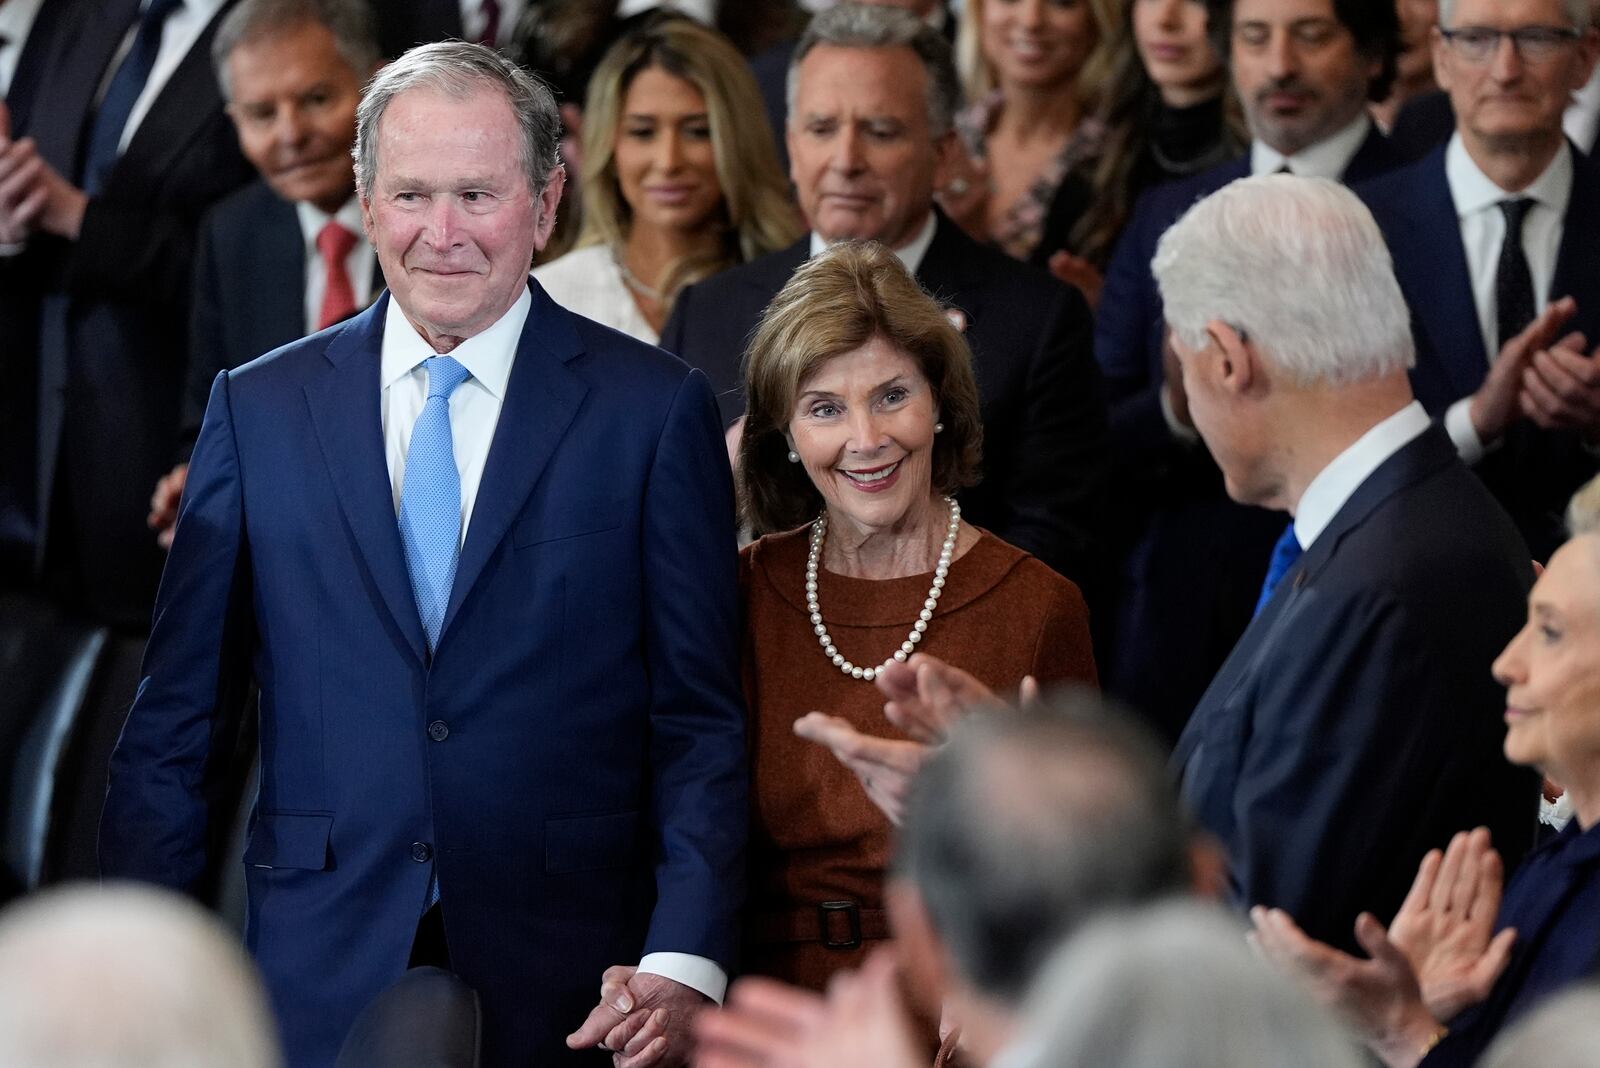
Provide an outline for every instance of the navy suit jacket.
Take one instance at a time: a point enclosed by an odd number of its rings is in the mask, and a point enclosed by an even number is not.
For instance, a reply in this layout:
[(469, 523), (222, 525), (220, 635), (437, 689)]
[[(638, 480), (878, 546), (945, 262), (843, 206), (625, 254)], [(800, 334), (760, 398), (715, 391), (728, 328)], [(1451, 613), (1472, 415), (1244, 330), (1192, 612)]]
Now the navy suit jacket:
[[(170, 466), (180, 416), (195, 241), (200, 218), (211, 204), (255, 177), (225, 113), (210, 58), (211, 39), (235, 0), (226, 0), (167, 81), (96, 196), (88, 202), (79, 237), (71, 243), (39, 236), (6, 268), (17, 275), (0, 279), (0, 302), (36, 317), (41, 326), (37, 479), (38, 539), (61, 547), (72, 562), (92, 616), (135, 629), (147, 626), (163, 558), (145, 524), (151, 487)], [(57, 56), (38, 87), (30, 123), (42, 157), (70, 180), (78, 173), (85, 125), (92, 120), (94, 94), (138, 8), (139, 0), (87, 0), (62, 33)]]
[[(1090, 347), (1091, 316), (1079, 292), (972, 239), (940, 214), (935, 236), (917, 270), (917, 280), (934, 298), (965, 313), (984, 426), (982, 483), (961, 493), (962, 507), (971, 520), (1037, 557), (1090, 592), (1099, 586), (1098, 537), (1106, 463), (1104, 407)], [(788, 248), (697, 283), (680, 293), (662, 336), (661, 345), (706, 372), (718, 392), (724, 419), (730, 423), (744, 412), (741, 367), (746, 345), (767, 305), (809, 255), (809, 234)]]
[(485, 1064), (566, 1063), (564, 1039), (594, 1004), (601, 971), (650, 951), (682, 951), (731, 965), (742, 885), (747, 796), (732, 490), (720, 425), (704, 377), (658, 351), (561, 309), (532, 283), (533, 298), (461, 554), (438, 648), (429, 657), (403, 557), (380, 425), (380, 350), (387, 295), (361, 315), (219, 377), (195, 452), (137, 697), (113, 759), (100, 843), (103, 873), (188, 888), (205, 868), (201, 782), (220, 690), (245, 671), (260, 684), (261, 785), (246, 851), (248, 945), (260, 964), (296, 1068), (330, 1064), (359, 1009), (403, 972), (435, 869), (453, 967), (483, 998)]
[[(1118, 560), (1120, 590), (1102, 675), (1108, 690), (1140, 709), (1169, 739), (1177, 736), (1199, 697), (1251, 616), (1273, 542), (1282, 529), (1282, 518), (1229, 501), (1214, 462), (1203, 448), (1175, 441), (1162, 414), (1164, 311), (1150, 265), (1161, 237), (1195, 202), (1250, 173), (1248, 154), (1185, 180), (1160, 185), (1143, 195), (1108, 264), (1102, 296), (1097, 307), (1094, 344), (1109, 398), (1113, 466), (1112, 541)], [(1400, 162), (1375, 128), (1348, 164), (1344, 177), (1349, 183), (1369, 177)]]
[[(1358, 188), (1386, 236), (1402, 291), (1410, 307), (1417, 354), (1412, 379), (1417, 395), (1431, 414), (1440, 418), (1452, 403), (1475, 392), (1485, 379), (1492, 354), (1485, 349), (1454, 205), (1445, 174), (1445, 146), (1440, 146), (1422, 160)], [(1536, 557), (1545, 560), (1565, 538), (1563, 518), (1570, 495), (1598, 470), (1595, 457), (1583, 447), (1576, 433), (1545, 431), (1520, 421), (1475, 468), (1521, 529)], [(1549, 298), (1575, 297), (1578, 312), (1566, 329), (1582, 331), (1592, 342), (1600, 336), (1600, 168), (1574, 150), (1574, 180)]]
[[(262, 181), (256, 181), (219, 202), (203, 220), (197, 244), (190, 338), (190, 362), (186, 377), (182, 432), (185, 453), (197, 434), (216, 375), (305, 336), (306, 259), (304, 242), (295, 206), (279, 197)], [(382, 292), (383, 276), (375, 264), (372, 292)]]
[(1365, 480), (1289, 573), (1245, 632), (1196, 709), (1173, 755), (1187, 806), (1228, 851), (1232, 893), (1241, 908), (1258, 904), (1287, 909), (1313, 937), (1354, 951), (1353, 921), (1365, 909), (1387, 922), (1402, 901), (1423, 855), (1461, 829), (1486, 824), (1511, 868), (1531, 843), (1537, 815), (1538, 776), (1502, 758), (1504, 692), (1490, 675), (1490, 664), (1521, 625), (1532, 572), (1526, 547), (1506, 515), (1458, 458), (1444, 431), (1433, 426), (1388, 459)]

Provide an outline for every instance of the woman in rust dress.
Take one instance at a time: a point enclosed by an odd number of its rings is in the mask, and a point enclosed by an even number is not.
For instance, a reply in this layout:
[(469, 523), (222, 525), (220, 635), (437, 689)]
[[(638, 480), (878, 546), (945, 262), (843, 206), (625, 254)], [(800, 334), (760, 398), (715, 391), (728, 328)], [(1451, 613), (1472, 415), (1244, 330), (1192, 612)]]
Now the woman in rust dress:
[(743, 970), (820, 989), (839, 968), (859, 965), (872, 944), (887, 936), (881, 893), (892, 828), (854, 776), (826, 749), (795, 737), (793, 722), (815, 709), (840, 717), (860, 732), (896, 738), (873, 680), (883, 664), (925, 651), (969, 671), (998, 693), (1013, 692), (1028, 674), (1046, 683), (1095, 680), (1086, 609), (1078, 588), (1027, 554), (961, 520), (957, 493), (977, 479), (981, 433), (978, 396), (967, 345), (940, 307), (923, 293), (892, 252), (871, 244), (844, 244), (811, 258), (773, 300), (751, 344), (746, 366), (747, 414), (736, 462), (744, 516), (757, 530), (774, 531), (743, 550), (741, 575), (747, 611), (744, 658), (753, 770), (750, 885)]

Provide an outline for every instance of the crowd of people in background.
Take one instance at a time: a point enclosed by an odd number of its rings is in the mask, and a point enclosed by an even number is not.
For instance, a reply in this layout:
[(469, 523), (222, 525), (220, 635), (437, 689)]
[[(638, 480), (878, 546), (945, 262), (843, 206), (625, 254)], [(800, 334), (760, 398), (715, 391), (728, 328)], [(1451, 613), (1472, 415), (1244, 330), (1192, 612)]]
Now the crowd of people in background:
[(1592, 1063), (1600, 984), (1600, 417), (1600, 2), (1553, 0), (0, 0), (0, 720), (18, 743), (1, 763), (0, 916), (0, 1064), (172, 1065), (601, 1064), (622, 1068), (877, 1068), (1303, 1064), (1330, 1068)]

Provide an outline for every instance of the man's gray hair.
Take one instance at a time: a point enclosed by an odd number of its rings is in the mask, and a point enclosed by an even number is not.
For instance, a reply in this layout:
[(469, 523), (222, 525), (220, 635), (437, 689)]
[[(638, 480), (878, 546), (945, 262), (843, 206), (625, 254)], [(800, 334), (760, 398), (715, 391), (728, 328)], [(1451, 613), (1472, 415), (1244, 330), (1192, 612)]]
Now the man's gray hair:
[(0, 1063), (13, 1068), (52, 1068), (56, 1066), (120, 1065), (129, 1068), (199, 1068), (215, 1064), (239, 1068), (273, 1068), (281, 1063), (276, 1032), (263, 987), (237, 938), (192, 902), (165, 890), (130, 885), (84, 885), (42, 892), (10, 906), (0, 918)]
[(917, 889), (937, 934), (966, 982), (1003, 1003), (1018, 1005), (1039, 967), (1067, 932), (1105, 906), (1136, 902), (1185, 889), (1189, 884), (1189, 835), (1171, 787), (1160, 746), (1130, 719), (1087, 691), (1067, 691), (1035, 707), (970, 716), (923, 768), (914, 783), (898, 845), (894, 871)]
[(798, 92), (799, 68), (806, 55), (818, 45), (865, 49), (910, 47), (924, 66), (928, 84), (927, 114), (930, 131), (935, 138), (951, 130), (955, 115), (962, 105), (962, 90), (951, 47), (940, 32), (904, 9), (885, 4), (843, 3), (815, 15), (795, 47), (789, 64), (786, 83), (787, 107), (791, 122), (797, 121), (795, 106)]
[[(1592, 8), (1593, 0), (1562, 0), (1562, 5), (1571, 28), (1581, 32), (1590, 28), (1594, 17)], [(1455, 0), (1438, 0), (1438, 25), (1443, 28), (1452, 28), (1455, 12)]]
[(1600, 983), (1589, 981), (1568, 988), (1560, 994), (1542, 1002), (1499, 1035), (1478, 1063), (1478, 1068), (1589, 1068), (1595, 1063), (1596, 1049), (1600, 1047)]
[(227, 59), (237, 47), (291, 31), (309, 23), (324, 26), (333, 37), (337, 51), (359, 81), (365, 81), (381, 60), (373, 15), (365, 0), (243, 0), (222, 21), (213, 40), (212, 60), (224, 100), (232, 101), (232, 89)]
[(1165, 307), (1165, 318), (1175, 337), (1191, 350), (1205, 346), (1207, 322), (1220, 321), (1238, 330), (1299, 384), (1346, 384), (1381, 377), (1413, 366), (1414, 348), (1407, 305), (1395, 277), (1391, 257), (1370, 211), (1347, 188), (1328, 180), (1287, 175), (1266, 175), (1237, 180), (1193, 206), (1160, 240), (1152, 265)]
[(1115, 1065), (1119, 1068), (1234, 1068), (1246, 1065), (1294, 1065), (1298, 1068), (1357, 1068), (1366, 1063), (1353, 1041), (1329, 1015), (1292, 982), (1276, 974), (1247, 947), (1243, 926), (1216, 906), (1192, 901), (1166, 901), (1147, 908), (1107, 914), (1070, 940), (1044, 969), (1030, 997), (1019, 1044), (1018, 1068), (1054, 1068), (1059, 1065)]
[(557, 105), (548, 85), (491, 48), (459, 41), (446, 41), (415, 47), (382, 69), (368, 85), (357, 111), (356, 141), (352, 150), (358, 191), (364, 200), (370, 200), (376, 176), (378, 127), (384, 113), (394, 97), (413, 89), (427, 89), (457, 99), (467, 99), (487, 89), (497, 89), (506, 95), (521, 130), (521, 161), (533, 193), (537, 196), (560, 161), (561, 124)]

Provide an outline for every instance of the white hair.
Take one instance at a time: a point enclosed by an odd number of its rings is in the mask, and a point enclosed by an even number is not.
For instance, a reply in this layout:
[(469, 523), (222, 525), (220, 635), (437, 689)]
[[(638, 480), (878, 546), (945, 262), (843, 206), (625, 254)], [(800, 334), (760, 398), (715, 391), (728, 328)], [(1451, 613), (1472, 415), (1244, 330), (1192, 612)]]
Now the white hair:
[(1357, 1068), (1365, 1063), (1353, 1038), (1294, 984), (1285, 981), (1248, 949), (1241, 924), (1216, 907), (1188, 900), (1171, 900), (1144, 909), (1106, 915), (1069, 940), (1044, 971), (1031, 996), (1022, 1031), (1020, 1068), (1171, 1068), (1235, 1068), (1246, 1065), (1294, 1065), (1298, 1068)]
[(238, 941), (196, 905), (172, 893), (135, 885), (107, 886), (83, 885), (39, 893), (0, 913), (0, 1063), (11, 1068), (270, 1068), (281, 1064), (274, 1025), (260, 981)]
[(1531, 1064), (1544, 1068), (1588, 1068), (1595, 1063), (1595, 1049), (1600, 1046), (1600, 984), (1589, 982), (1571, 988), (1541, 1004), (1500, 1035), (1489, 1048), (1479, 1063), (1479, 1068), (1522, 1068)]
[[(1587, 30), (1592, 22), (1591, 0), (1562, 0), (1562, 6), (1572, 28), (1580, 32)], [(1449, 29), (1453, 22), (1455, 10), (1455, 0), (1438, 0), (1438, 26)]]
[(1372, 214), (1352, 192), (1332, 181), (1288, 175), (1265, 175), (1238, 180), (1194, 205), (1161, 238), (1152, 265), (1174, 336), (1191, 350), (1205, 346), (1207, 322), (1221, 321), (1244, 333), (1270, 361), (1300, 384), (1345, 384), (1379, 377), (1412, 367), (1415, 352), (1407, 307), (1394, 274), (1392, 260)]

